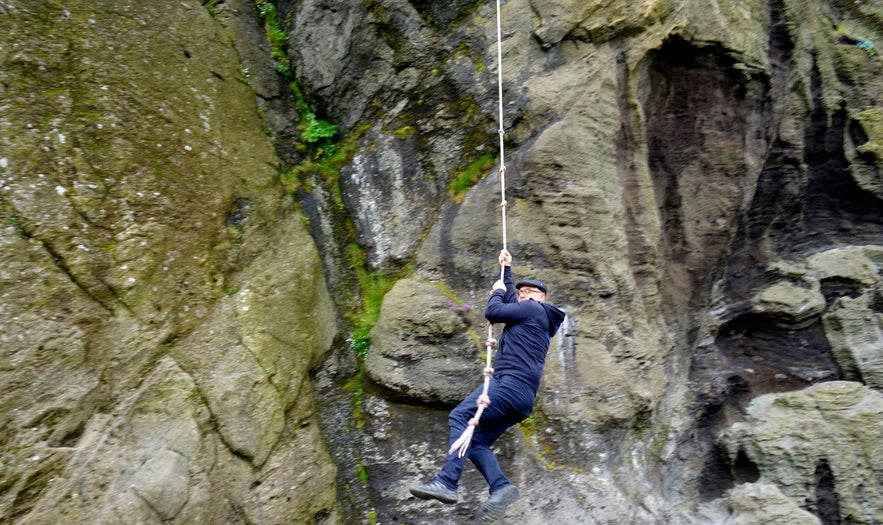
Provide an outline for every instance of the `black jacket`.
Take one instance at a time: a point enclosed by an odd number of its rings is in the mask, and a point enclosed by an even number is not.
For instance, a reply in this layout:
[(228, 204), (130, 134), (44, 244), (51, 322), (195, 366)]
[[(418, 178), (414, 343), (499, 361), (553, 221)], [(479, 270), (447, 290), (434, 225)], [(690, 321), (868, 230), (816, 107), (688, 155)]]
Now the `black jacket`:
[(504, 267), (504, 281), (507, 291), (495, 290), (488, 301), (485, 313), (486, 319), (492, 323), (504, 323), (505, 327), (499, 339), (493, 366), (496, 376), (513, 376), (523, 381), (536, 392), (539, 387), (545, 360), (551, 338), (557, 331), (565, 317), (565, 312), (552, 305), (535, 301), (531, 299), (518, 302), (510, 267)]

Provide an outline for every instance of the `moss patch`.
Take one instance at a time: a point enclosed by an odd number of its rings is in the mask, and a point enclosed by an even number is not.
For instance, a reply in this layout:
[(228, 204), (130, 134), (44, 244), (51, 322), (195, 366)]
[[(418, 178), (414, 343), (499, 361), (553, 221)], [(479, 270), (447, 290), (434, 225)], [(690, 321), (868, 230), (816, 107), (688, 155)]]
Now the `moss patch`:
[(868, 139), (866, 143), (861, 145), (856, 148), (859, 153), (873, 155), (878, 162), (883, 158), (883, 108), (873, 107), (864, 110), (856, 114), (854, 118), (861, 126)]
[(485, 176), (495, 163), (495, 156), (491, 154), (485, 154), (474, 161), (464, 166), (460, 167), (452, 178), (449, 188), (449, 194), (454, 201), (461, 202), (470, 189)]

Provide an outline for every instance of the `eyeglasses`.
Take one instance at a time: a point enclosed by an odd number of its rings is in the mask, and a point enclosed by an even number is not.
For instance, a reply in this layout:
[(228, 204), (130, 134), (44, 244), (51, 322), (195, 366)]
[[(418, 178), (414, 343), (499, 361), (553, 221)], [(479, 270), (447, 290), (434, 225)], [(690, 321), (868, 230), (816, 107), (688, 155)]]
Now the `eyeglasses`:
[(532, 293), (542, 293), (542, 291), (541, 290), (533, 289), (522, 287), (522, 288), (518, 290), (518, 295), (528, 295)]

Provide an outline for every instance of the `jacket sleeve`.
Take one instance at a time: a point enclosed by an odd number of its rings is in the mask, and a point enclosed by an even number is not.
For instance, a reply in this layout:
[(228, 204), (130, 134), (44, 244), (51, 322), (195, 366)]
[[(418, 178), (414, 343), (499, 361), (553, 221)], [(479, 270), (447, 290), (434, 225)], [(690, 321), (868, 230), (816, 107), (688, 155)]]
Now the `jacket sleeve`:
[(485, 316), (488, 321), (492, 323), (506, 323), (524, 320), (530, 315), (530, 308), (526, 305), (518, 302), (517, 297), (512, 278), (511, 267), (505, 267), (504, 272), (504, 283), (506, 286), (506, 291), (496, 290), (491, 294), (486, 307)]
[(504, 303), (513, 303), (517, 302), (517, 292), (515, 289), (512, 277), (512, 271), (510, 266), (504, 267), (503, 278), (506, 289), (503, 299)]
[(520, 321), (527, 319), (530, 314), (530, 310), (526, 308), (526, 304), (518, 303), (503, 303), (503, 293), (500, 291), (495, 291), (490, 298), (487, 304), (485, 312), (485, 316), (488, 321), (492, 323), (508, 323)]

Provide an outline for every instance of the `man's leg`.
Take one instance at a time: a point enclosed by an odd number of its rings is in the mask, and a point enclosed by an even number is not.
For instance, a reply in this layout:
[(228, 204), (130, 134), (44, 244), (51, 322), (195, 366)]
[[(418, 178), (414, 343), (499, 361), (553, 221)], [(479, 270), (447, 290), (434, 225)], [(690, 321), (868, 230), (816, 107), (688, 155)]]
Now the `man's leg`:
[[(492, 493), (509, 483), (490, 447), (507, 429), (525, 418), (532, 411), (534, 394), (519, 381), (511, 378), (491, 378), (488, 394), (492, 403), (484, 410), (479, 424), (475, 429), (466, 457), (472, 462), (487, 481)], [(450, 433), (449, 446), (458, 439), (477, 410), (476, 402), (483, 389), (478, 388), (451, 412), (449, 419)], [(444, 482), (450, 482), (454, 479), (458, 480), (464, 465), (464, 458), (456, 458), (456, 452), (448, 456), (443, 473), (440, 477)]]
[[(467, 428), (469, 420), (473, 418), (477, 410), (476, 401), (483, 391), (483, 387), (478, 387), (450, 412), (448, 420), (449, 428), (448, 450)], [(436, 478), (449, 488), (456, 491), (467, 457), (458, 458), (458, 450), (447, 455), (444, 465)], [(487, 408), (484, 413), (487, 414)]]
[[(411, 485), (411, 491), (415, 496), (426, 499), (432, 498), (447, 503), (457, 502), (457, 489), (464, 465), (467, 458), (473, 462), (488, 482), (492, 495), (501, 493), (499, 489), (511, 485), (503, 473), (490, 447), (508, 428), (530, 414), (533, 405), (534, 393), (519, 381), (512, 378), (491, 378), (488, 396), (491, 398), (491, 405), (485, 409), (471, 441), (469, 451), (465, 457), (460, 458), (457, 451), (447, 455), (444, 465), (438, 475), (425, 484)], [(483, 391), (483, 387), (478, 387), (449, 413), (449, 434), (448, 449), (462, 434), (477, 411), (476, 401)]]
[(513, 423), (506, 423), (504, 424), (495, 424), (492, 430), (484, 427), (480, 433), (477, 429), (469, 449), (468, 458), (487, 481), (491, 493), (510, 483), (508, 479), (504, 474), (495, 455), (490, 449), (490, 445), (498, 439)]
[(529, 414), (533, 406), (533, 399), (532, 394), (529, 390), (525, 392), (520, 389), (520, 384), (509, 378), (504, 378), (493, 385), (497, 387), (488, 393), (492, 400), (492, 406), (496, 405), (495, 412), (488, 419), (483, 418), (481, 423), (476, 429), (469, 452), (469, 458), (486, 480), (492, 493), (509, 484), (508, 478), (504, 475), (497, 459), (490, 448), (502, 435), (509, 428), (524, 419)]
[[(467, 457), (458, 458), (456, 452), (447, 455), (444, 465), (438, 474), (427, 483), (410, 485), (410, 493), (422, 499), (435, 499), (448, 504), (458, 502), (457, 491), (460, 477)], [(468, 421), (472, 418), (477, 410), (476, 402), (484, 387), (479, 387), (468, 396), (456, 407), (449, 413), (449, 433), (448, 450), (468, 426)]]
[(478, 511), (477, 518), (482, 521), (493, 522), (503, 518), (508, 506), (518, 498), (519, 492), (503, 473), (498, 461), (490, 447), (507, 429), (521, 421), (532, 412), (535, 393), (521, 382), (510, 377), (504, 377), (493, 386), (497, 387), (491, 395), (492, 405), (496, 402), (498, 414), (478, 426), (473, 437), (469, 458), (485, 478), (489, 486), (490, 496)]

